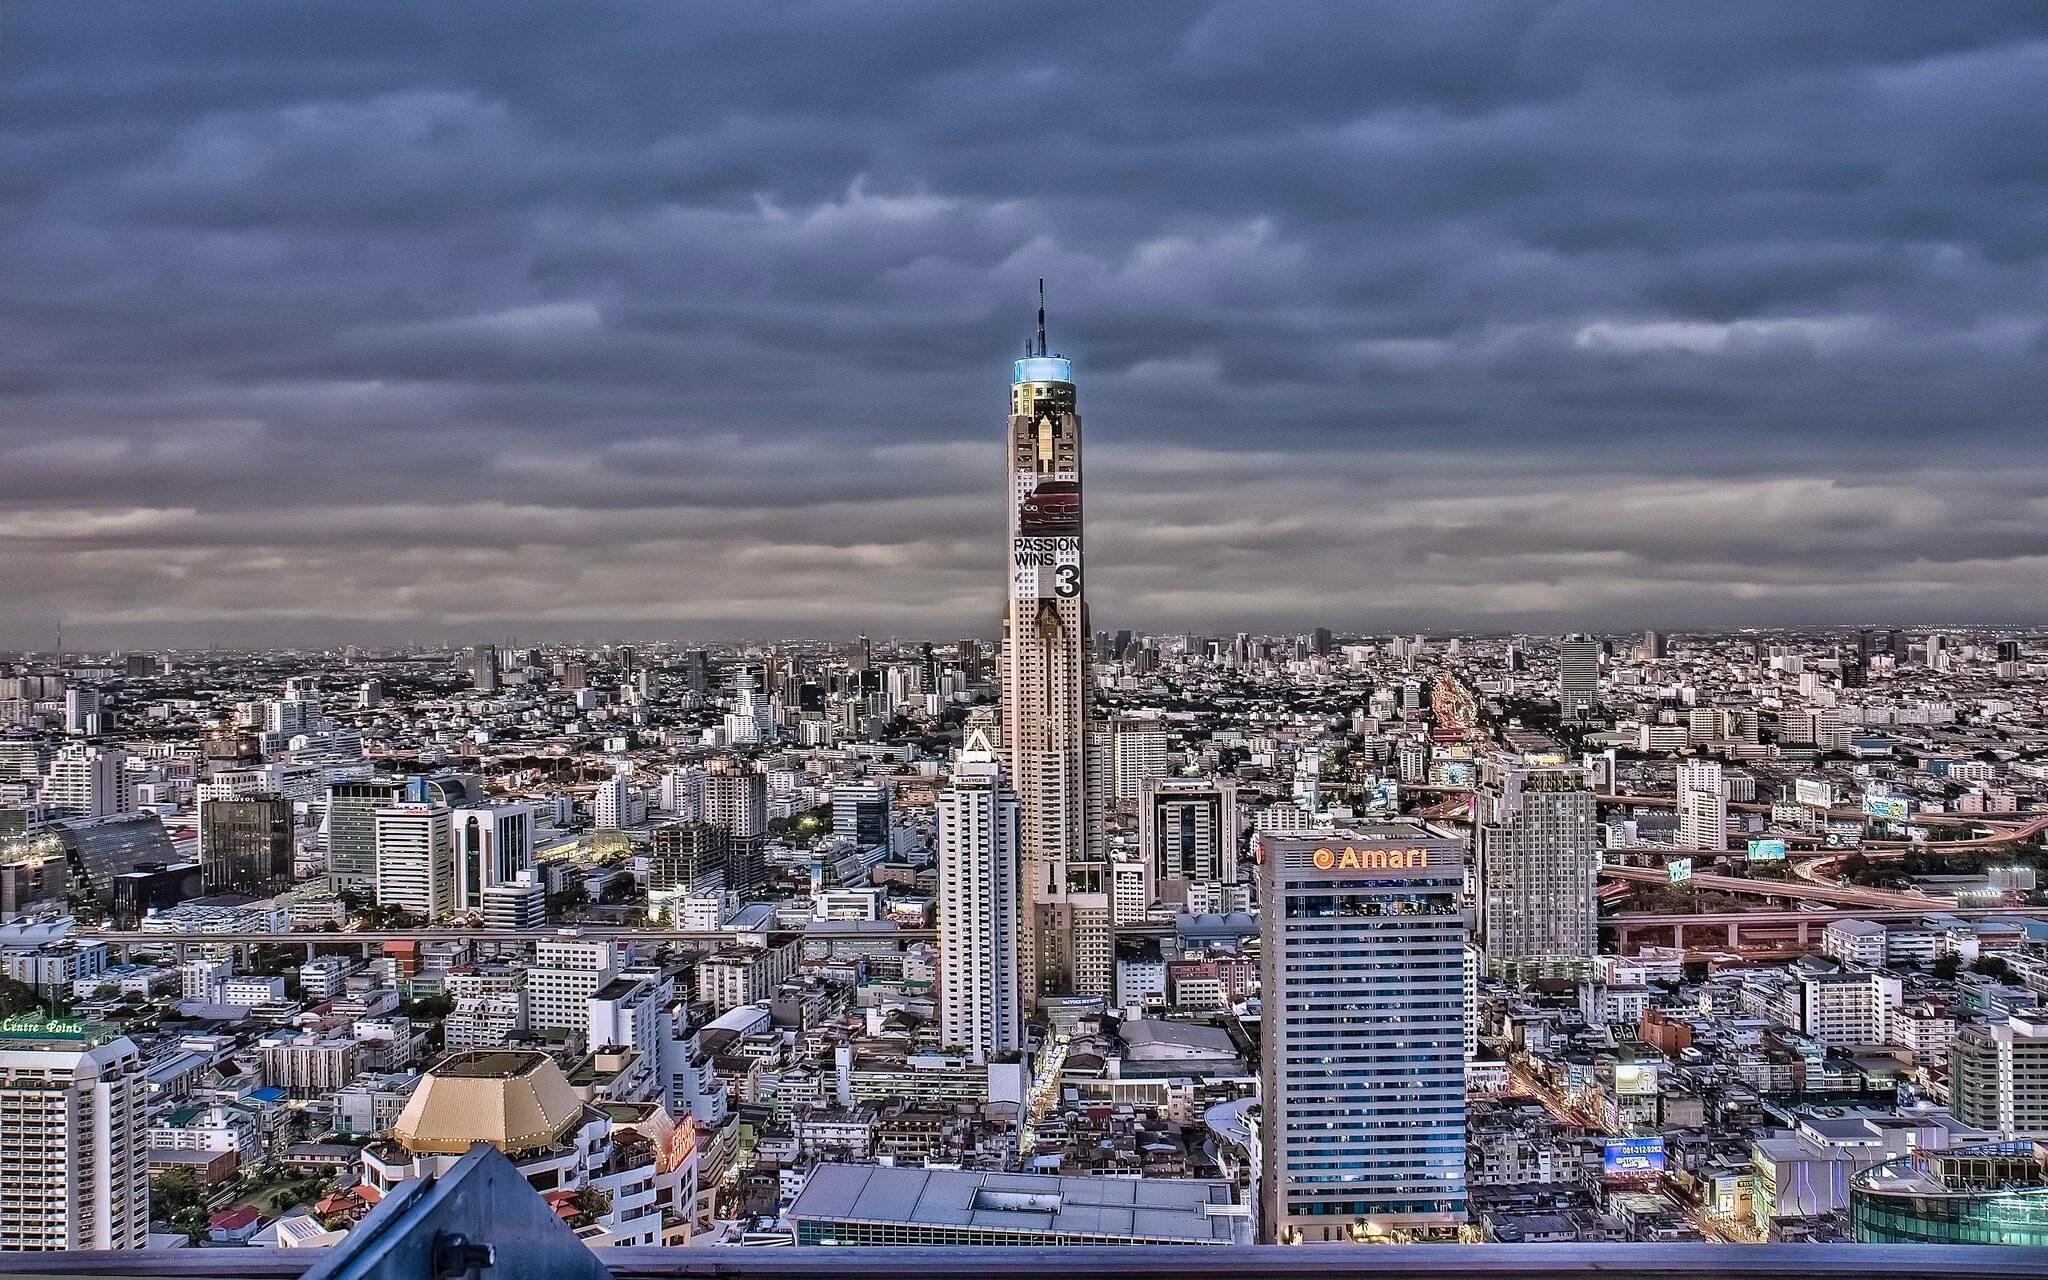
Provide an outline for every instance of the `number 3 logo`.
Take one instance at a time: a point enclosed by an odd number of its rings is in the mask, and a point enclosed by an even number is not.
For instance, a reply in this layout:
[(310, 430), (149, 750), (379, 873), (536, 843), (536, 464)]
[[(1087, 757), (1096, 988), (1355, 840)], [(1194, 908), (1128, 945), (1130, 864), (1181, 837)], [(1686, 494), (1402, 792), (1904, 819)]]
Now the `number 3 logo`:
[(1078, 564), (1069, 563), (1055, 566), (1055, 595), (1061, 598), (1068, 598), (1077, 595), (1080, 589), (1080, 568)]

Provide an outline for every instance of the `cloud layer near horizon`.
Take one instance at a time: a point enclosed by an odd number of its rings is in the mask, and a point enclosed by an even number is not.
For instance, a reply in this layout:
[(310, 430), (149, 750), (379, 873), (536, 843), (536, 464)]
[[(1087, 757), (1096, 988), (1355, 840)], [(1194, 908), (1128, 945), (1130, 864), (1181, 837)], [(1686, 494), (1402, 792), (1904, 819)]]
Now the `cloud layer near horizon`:
[(58, 618), (82, 641), (307, 640), (491, 634), (986, 633), (999, 608), (1002, 386), (1040, 275), (1052, 278), (1054, 343), (1078, 360), (1089, 441), (1090, 592), (1099, 624), (1148, 627), (1708, 625), (1835, 620), (2048, 621), (2048, 468), (2039, 408), (2048, 385), (2048, 11), (2031, 2), (1929, 7), (1754, 3), (1655, 13), (1627, 3), (1119, 6), (511, 4), (457, 12), (406, 3), (30, 3), (10, 9), (0, 123), (0, 643), (44, 643)]

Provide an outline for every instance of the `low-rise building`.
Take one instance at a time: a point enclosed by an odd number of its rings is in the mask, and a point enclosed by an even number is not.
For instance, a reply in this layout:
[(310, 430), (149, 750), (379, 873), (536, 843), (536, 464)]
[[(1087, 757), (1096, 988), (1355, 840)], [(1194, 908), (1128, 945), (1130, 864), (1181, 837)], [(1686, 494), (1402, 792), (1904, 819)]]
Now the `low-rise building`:
[(788, 1211), (799, 1246), (826, 1245), (898, 1246), (909, 1245), (1090, 1244), (1223, 1245), (1252, 1243), (1250, 1206), (1239, 1204), (1229, 1183), (1196, 1179), (1108, 1178), (984, 1173), (828, 1163), (817, 1166)]

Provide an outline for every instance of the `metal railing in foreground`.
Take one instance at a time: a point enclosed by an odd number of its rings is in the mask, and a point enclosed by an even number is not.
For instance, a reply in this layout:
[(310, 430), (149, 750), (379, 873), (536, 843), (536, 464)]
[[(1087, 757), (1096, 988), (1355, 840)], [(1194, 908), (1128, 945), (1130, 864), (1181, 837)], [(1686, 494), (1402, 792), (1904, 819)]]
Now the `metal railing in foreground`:
[[(842, 1280), (1321, 1280), (1776, 1280), (1824, 1280), (1828, 1277), (1964, 1280), (1971, 1278), (2035, 1280), (2048, 1273), (2048, 1258), (2040, 1249), (1988, 1246), (1618, 1244), (1554, 1245), (1333, 1245), (1298, 1248), (1107, 1246), (985, 1248), (621, 1248), (595, 1254), (614, 1280)], [(311, 1277), (322, 1250), (233, 1248), (49, 1254), (0, 1254), (0, 1276), (121, 1280), (142, 1277), (290, 1280)], [(493, 1244), (493, 1265), (444, 1280), (541, 1280), (563, 1274)], [(441, 1273), (417, 1264), (393, 1264), (360, 1273), (381, 1280), (442, 1280)]]
[(18, 1254), (0, 1253), (0, 1277), (179, 1277), (260, 1280), (788, 1280), (800, 1277), (860, 1280), (1350, 1280), (1799, 1280), (1883, 1276), (1952, 1280), (2048, 1276), (2048, 1249), (1987, 1246), (1623, 1244), (1573, 1245), (1329, 1245), (1294, 1247), (1039, 1246), (955, 1248), (589, 1248), (571, 1232), (501, 1153), (479, 1146), (442, 1178), (404, 1183), (334, 1247), (295, 1249), (236, 1248)]

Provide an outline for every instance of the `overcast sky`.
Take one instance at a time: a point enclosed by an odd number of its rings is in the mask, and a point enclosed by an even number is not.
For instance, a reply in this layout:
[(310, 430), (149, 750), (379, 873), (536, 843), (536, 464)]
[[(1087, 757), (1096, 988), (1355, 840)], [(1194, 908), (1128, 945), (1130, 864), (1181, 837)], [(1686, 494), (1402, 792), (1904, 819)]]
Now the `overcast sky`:
[(1097, 627), (1348, 630), (2048, 620), (2048, 4), (2014, 3), (1615, 3), (693, 4), (13, 0), (0, 33), (0, 644), (97, 643), (992, 633), (1003, 592), (1002, 425), (1038, 276), (1050, 278), (1053, 347), (1075, 359), (1087, 442), (1089, 594)]

